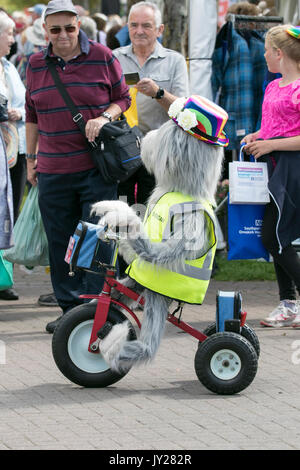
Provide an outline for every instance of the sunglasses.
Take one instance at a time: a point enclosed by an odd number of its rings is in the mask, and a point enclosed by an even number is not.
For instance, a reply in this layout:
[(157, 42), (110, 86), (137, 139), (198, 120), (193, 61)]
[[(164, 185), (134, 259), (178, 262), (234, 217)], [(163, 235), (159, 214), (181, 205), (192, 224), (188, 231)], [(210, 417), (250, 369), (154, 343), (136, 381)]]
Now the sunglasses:
[(56, 35), (61, 33), (62, 29), (64, 29), (67, 33), (71, 33), (75, 32), (76, 28), (76, 26), (72, 25), (69, 25), (65, 26), (56, 26), (49, 28), (51, 34)]

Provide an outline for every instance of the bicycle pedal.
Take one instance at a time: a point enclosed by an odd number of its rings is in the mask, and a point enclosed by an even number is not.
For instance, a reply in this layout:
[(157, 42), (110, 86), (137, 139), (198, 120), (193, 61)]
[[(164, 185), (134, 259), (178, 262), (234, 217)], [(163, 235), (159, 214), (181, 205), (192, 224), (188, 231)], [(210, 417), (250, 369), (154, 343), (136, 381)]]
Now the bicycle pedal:
[(100, 329), (97, 333), (97, 337), (102, 340), (103, 339), (106, 337), (113, 327), (113, 324), (111, 322), (107, 321)]

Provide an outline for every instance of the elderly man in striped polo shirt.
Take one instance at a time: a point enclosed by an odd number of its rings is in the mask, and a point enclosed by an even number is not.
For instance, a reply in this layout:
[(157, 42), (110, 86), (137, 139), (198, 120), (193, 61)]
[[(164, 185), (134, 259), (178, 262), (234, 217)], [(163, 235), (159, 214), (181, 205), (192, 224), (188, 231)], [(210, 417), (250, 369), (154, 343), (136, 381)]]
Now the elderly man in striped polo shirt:
[[(90, 205), (97, 201), (116, 198), (117, 190), (115, 185), (108, 184), (103, 181), (91, 158), (88, 148), (87, 141), (91, 142), (97, 137), (102, 126), (109, 121), (115, 119), (130, 106), (130, 97), (123, 76), (121, 66), (109, 49), (97, 43), (89, 41), (84, 32), (80, 31), (80, 24), (75, 7), (70, 0), (51, 0), (47, 5), (44, 16), (44, 28), (49, 41), (48, 48), (34, 55), (30, 58), (27, 74), (26, 113), (27, 163), (28, 179), (32, 185), (39, 185), (39, 204), (49, 244), (51, 276), (54, 292), (63, 314), (81, 302), (78, 296), (82, 293), (100, 292), (99, 277), (92, 274), (77, 275), (73, 278), (68, 276), (68, 266), (63, 260), (70, 236), (74, 231), (79, 219), (89, 220)], [(47, 56), (52, 58), (61, 79), (86, 122), (86, 139), (80, 132), (59, 92), (56, 88), (46, 63)], [(53, 332), (60, 318), (47, 325), (46, 331)]]

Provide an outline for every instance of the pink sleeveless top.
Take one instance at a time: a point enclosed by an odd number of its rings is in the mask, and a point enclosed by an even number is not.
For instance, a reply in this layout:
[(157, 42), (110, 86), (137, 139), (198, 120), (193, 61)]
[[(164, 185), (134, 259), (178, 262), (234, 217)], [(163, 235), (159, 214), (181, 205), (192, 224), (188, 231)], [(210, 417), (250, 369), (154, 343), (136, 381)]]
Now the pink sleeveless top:
[(258, 137), (265, 140), (274, 137), (290, 137), (300, 135), (300, 78), (285, 87), (280, 87), (279, 84), (282, 79), (280, 78), (269, 83), (266, 89), (262, 109), (262, 114), (261, 129)]

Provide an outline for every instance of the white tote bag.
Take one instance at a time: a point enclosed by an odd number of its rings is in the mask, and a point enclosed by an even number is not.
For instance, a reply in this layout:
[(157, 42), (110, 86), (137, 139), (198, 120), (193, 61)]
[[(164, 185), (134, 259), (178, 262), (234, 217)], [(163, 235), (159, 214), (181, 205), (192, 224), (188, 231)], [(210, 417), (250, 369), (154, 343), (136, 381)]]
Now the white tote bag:
[(268, 174), (267, 163), (263, 162), (245, 162), (243, 156), (242, 147), (241, 147), (238, 161), (230, 162), (229, 165), (229, 200), (230, 204), (265, 204), (270, 202), (270, 198), (268, 188)]

